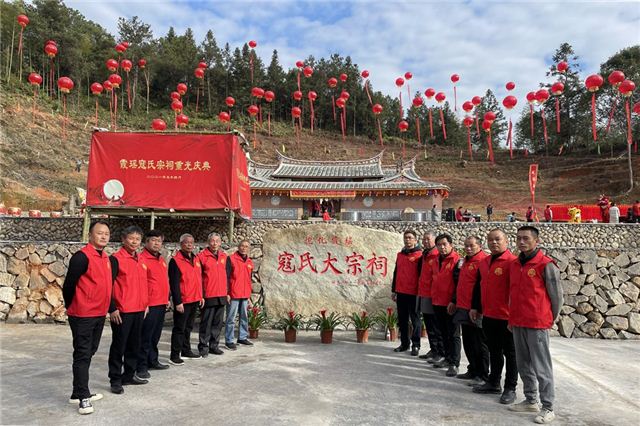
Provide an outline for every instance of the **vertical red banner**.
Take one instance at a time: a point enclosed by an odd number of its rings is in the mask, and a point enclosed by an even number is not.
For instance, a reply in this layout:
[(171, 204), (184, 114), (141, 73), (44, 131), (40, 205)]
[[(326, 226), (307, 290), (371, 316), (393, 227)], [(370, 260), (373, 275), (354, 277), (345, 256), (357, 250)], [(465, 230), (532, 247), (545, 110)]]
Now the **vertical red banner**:
[(531, 205), (535, 212), (535, 194), (536, 186), (538, 178), (538, 164), (530, 164), (529, 171), (529, 183), (531, 198)]

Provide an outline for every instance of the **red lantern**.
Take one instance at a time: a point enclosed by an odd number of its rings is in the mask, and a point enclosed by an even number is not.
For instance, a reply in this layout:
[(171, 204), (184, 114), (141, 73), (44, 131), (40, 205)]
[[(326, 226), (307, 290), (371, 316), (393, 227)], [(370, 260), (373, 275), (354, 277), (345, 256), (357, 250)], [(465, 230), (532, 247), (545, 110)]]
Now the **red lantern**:
[(492, 121), (483, 120), (482, 127), (486, 132), (490, 131), (492, 125)]
[(454, 84), (458, 82), (460, 78), (458, 74), (453, 74), (453, 76), (452, 74), (450, 78), (452, 82), (453, 84), (454, 82)]
[(462, 108), (465, 112), (469, 112), (473, 110), (474, 106), (472, 102), (470, 101), (466, 101), (462, 104)]
[(485, 113), (484, 117), (484, 121), (492, 123), (491, 122), (495, 121), (496, 117), (496, 115), (494, 112), (490, 111), (489, 111)]
[(528, 92), (526, 96), (526, 98), (529, 103), (530, 104), (534, 104), (536, 101), (536, 93), (534, 92)]
[(372, 108), (373, 113), (376, 115), (378, 115), (382, 113), (383, 112), (383, 108), (382, 105), (378, 104), (374, 104)]
[(266, 102), (271, 102), (275, 99), (275, 95), (273, 91), (265, 91), (264, 94), (264, 98)]
[(22, 14), (17, 16), (17, 21), (20, 26), (24, 29), (29, 23), (29, 19), (26, 15), (22, 15)]
[(66, 94), (71, 93), (69, 92), (73, 89), (74, 85), (73, 81), (68, 77), (63, 77), (59, 78), (57, 83), (60, 90), (62, 92)]
[(115, 72), (118, 68), (119, 65), (117, 60), (113, 59), (108, 59), (106, 62), (106, 66), (109, 71), (111, 72)]
[(368, 70), (363, 70), (361, 74), (362, 77), (366, 79), (367, 78), (368, 78), (370, 74)]
[(151, 126), (153, 130), (160, 131), (162, 131), (166, 129), (166, 123), (164, 120), (156, 118), (157, 119), (152, 120)]
[(205, 73), (204, 69), (202, 68), (196, 68), (194, 71), (194, 76), (198, 79), (204, 79)]
[(122, 83), (122, 77), (117, 74), (111, 74), (109, 77), (109, 81), (110, 81), (113, 88), (115, 89), (119, 88), (121, 83)]
[(125, 72), (130, 72), (133, 66), (132, 62), (130, 60), (126, 59), (125, 59), (121, 61), (121, 66)]
[(412, 102), (415, 107), (419, 107), (423, 105), (423, 101), (424, 102), (422, 98), (418, 96), (416, 96), (413, 100)]
[(111, 82), (108, 80), (107, 80), (103, 82), (102, 85), (106, 91), (110, 91), (109, 92), (113, 90), (113, 86)]
[(435, 95), (435, 100), (439, 103), (441, 103), (445, 101), (446, 97), (444, 93), (442, 92), (440, 92)]
[(176, 117), (176, 121), (179, 127), (181, 128), (185, 128), (188, 125), (189, 121), (189, 117), (184, 114), (178, 114)]
[(342, 82), (346, 82), (348, 78), (347, 74), (343, 73), (339, 76), (339, 77)]
[(556, 96), (560, 96), (563, 93), (564, 89), (564, 84), (560, 82), (557, 82), (553, 84), (551, 88), (551, 93)]
[(471, 101), (474, 106), (477, 106), (481, 104), (482, 102), (482, 98), (479, 96), (474, 96)]
[(253, 87), (251, 91), (251, 96), (260, 99), (263, 97), (264, 97), (264, 89), (263, 89), (259, 87)]
[(615, 70), (609, 75), (608, 80), (610, 84), (616, 87), (625, 80), (625, 76), (623, 72), (618, 70)]
[(174, 91), (170, 93), (170, 98), (173, 100), (180, 100), (181, 98), (180, 94), (179, 93)]
[(549, 94), (548, 90), (544, 89), (539, 89), (535, 94), (535, 98), (538, 103), (542, 104), (548, 100), (550, 95)]
[(510, 110), (515, 107), (517, 103), (517, 99), (515, 96), (509, 95), (510, 96), (506, 96), (503, 100), (503, 106), (508, 110)]
[(235, 104), (235, 99), (232, 97), (230, 96), (225, 99), (225, 104), (230, 108), (232, 108)]
[(295, 118), (300, 118), (302, 113), (301, 109), (298, 107), (293, 107), (291, 110), (292, 117)]
[(618, 89), (622, 96), (628, 97), (632, 95), (632, 93), (635, 89), (635, 84), (633, 81), (629, 80), (625, 80), (619, 84)]
[(181, 101), (179, 100), (173, 100), (171, 104), (171, 109), (177, 113), (179, 113), (182, 111), (183, 107), (183, 105)]
[(103, 85), (97, 82), (94, 82), (90, 87), (91, 93), (96, 96), (101, 95), (104, 89)]
[(120, 43), (126, 48), (124, 49), (128, 49), (130, 44), (128, 43), (130, 42), (124, 41)]
[(474, 121), (473, 117), (466, 116), (463, 120), (463, 123), (465, 127), (469, 128), (473, 125)]
[(31, 85), (38, 86), (42, 84), (43, 78), (37, 73), (30, 73), (28, 77), (28, 80)]
[(505, 86), (508, 91), (514, 90), (516, 86), (514, 82), (507, 82)]
[(395, 81), (396, 86), (399, 88), (400, 88), (404, 85), (405, 81), (402, 77), (398, 77)]
[(119, 53), (123, 53), (125, 52), (127, 48), (124, 44), (121, 43), (115, 46), (115, 50)]
[(146, 65), (147, 61), (144, 59), (139, 59), (138, 63), (138, 67), (141, 69), (144, 69)]
[(638, 102), (634, 104), (633, 108), (633, 112), (636, 114), (640, 115), (640, 102)]
[(222, 122), (229, 122), (230, 120), (230, 116), (228, 112), (223, 111), (218, 114), (218, 119)]
[(198, 68), (200, 68), (204, 69), (208, 68), (208, 66), (206, 62), (202, 61), (200, 63), (199, 61)]
[(187, 90), (188, 89), (186, 84), (184, 83), (179, 83), (177, 86), (177, 91), (181, 96), (186, 94)]
[(405, 132), (407, 131), (409, 127), (409, 123), (407, 121), (403, 120), (398, 123), (398, 127), (400, 131), (401, 132)]
[(295, 62), (297, 68), (302, 69), (304, 66), (304, 62), (302, 60), (298, 60), (297, 62), (296, 60), (296, 64)]
[(588, 76), (586, 80), (585, 81), (585, 85), (588, 91), (593, 92), (595, 92), (599, 90), (603, 83), (603, 77), (597, 74), (593, 74), (593, 75)]
[(255, 49), (257, 46), (257, 42), (254, 40), (250, 40), (248, 43), (249, 47), (253, 49)]
[(309, 91), (308, 94), (308, 99), (311, 101), (315, 101), (317, 98), (317, 93), (314, 91)]
[(413, 76), (411, 72), (406, 72), (404, 75), (405, 80), (411, 80)]
[(337, 107), (341, 108), (345, 108), (346, 104), (346, 100), (344, 98), (340, 97), (341, 98), (336, 99), (335, 103)]
[(45, 55), (46, 53), (49, 58), (54, 58), (56, 55), (58, 51), (58, 50), (57, 46), (53, 43), (47, 43), (49, 44), (45, 45), (44, 49)]
[(250, 115), (250, 116), (254, 117), (259, 113), (259, 109), (257, 105), (250, 105), (247, 110)]
[(436, 91), (432, 88), (427, 88), (424, 93), (427, 98), (427, 99), (431, 99), (436, 93)]
[(295, 91), (294, 90), (293, 95), (294, 100), (299, 101), (302, 99), (303, 95), (304, 94), (300, 91)]
[(557, 71), (561, 73), (565, 73), (567, 70), (569, 66), (567, 62), (566, 61), (562, 61), (557, 64)]
[(327, 83), (330, 88), (334, 88), (337, 86), (338, 82), (338, 80), (334, 77), (332, 77), (328, 79)]
[(345, 101), (348, 101), (350, 97), (350, 94), (345, 90), (343, 90), (340, 95), (340, 97), (345, 99)]
[(303, 72), (304, 76), (308, 78), (312, 76), (313, 75), (313, 71), (312, 67), (308, 66), (306, 66), (305, 68), (304, 66)]

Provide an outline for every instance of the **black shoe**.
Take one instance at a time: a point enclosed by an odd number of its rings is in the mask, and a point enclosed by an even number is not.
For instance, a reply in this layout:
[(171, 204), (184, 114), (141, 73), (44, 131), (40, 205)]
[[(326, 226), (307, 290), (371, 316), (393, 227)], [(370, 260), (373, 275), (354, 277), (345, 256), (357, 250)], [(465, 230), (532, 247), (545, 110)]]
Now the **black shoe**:
[(169, 368), (170, 368), (170, 366), (166, 364), (163, 364), (159, 362), (155, 364), (150, 366), (149, 367), (150, 370), (165, 370)]
[(175, 358), (170, 358), (170, 363), (177, 366), (181, 366), (184, 364), (184, 360), (183, 360), (179, 357)]
[(202, 357), (198, 354), (196, 354), (192, 352), (185, 352), (187, 353), (182, 353), (182, 358), (189, 359), (199, 359)]
[(78, 412), (83, 415), (90, 414), (94, 412), (93, 406), (92, 406), (90, 397), (85, 399), (82, 399), (79, 403), (79, 407)]
[(475, 376), (468, 371), (466, 373), (460, 374), (457, 375), (456, 378), (464, 380), (471, 380), (475, 378)]
[(123, 394), (124, 392), (124, 390), (121, 384), (111, 384), (110, 391), (115, 394)]
[(418, 347), (413, 346), (411, 350), (411, 356), (418, 356), (420, 348)]
[(436, 364), (441, 362), (445, 359), (443, 356), (435, 354), (432, 358), (427, 359), (427, 362), (430, 364)]
[[(488, 382), (487, 382), (483, 384), (482, 385), (473, 387), (472, 391), (475, 393), (488, 394), (499, 394), (503, 391), (499, 385), (492, 384)], [(514, 393), (514, 397), (515, 399), (515, 395)]]
[(225, 353), (217, 347), (214, 348), (210, 348), (209, 351), (210, 354), (218, 355), (222, 355)]
[(450, 365), (446, 373), (446, 376), (449, 377), (455, 377), (458, 373), (458, 367), (454, 365)]
[(233, 343), (226, 343), (225, 345), (228, 349), (233, 351), (237, 350), (237, 345)]
[(148, 379), (152, 377), (148, 371), (143, 371), (145, 372), (137, 372), (136, 375), (139, 378), (144, 379)]
[(408, 350), (409, 350), (409, 346), (403, 346), (401, 345), (394, 349), (394, 352), (404, 352)]
[(207, 358), (209, 354), (208, 350), (204, 349), (206, 350), (200, 350), (199, 353), (201, 358)]
[(516, 394), (515, 390), (511, 389), (505, 389), (500, 398), (500, 403), (506, 405), (511, 404), (515, 402)]
[(446, 359), (442, 358), (442, 360), (438, 362), (433, 363), (432, 366), (435, 368), (448, 368), (450, 365), (448, 361)]
[(246, 339), (242, 339), (244, 340), (238, 340), (237, 344), (238, 343), (243, 345), (252, 346), (253, 346), (253, 343)]
[(433, 350), (429, 350), (427, 353), (419, 356), (420, 359), (425, 359), (427, 360), (432, 358), (437, 355)]
[(134, 376), (129, 380), (123, 380), (122, 385), (144, 385), (149, 383), (149, 381), (145, 379), (143, 379), (134, 374)]

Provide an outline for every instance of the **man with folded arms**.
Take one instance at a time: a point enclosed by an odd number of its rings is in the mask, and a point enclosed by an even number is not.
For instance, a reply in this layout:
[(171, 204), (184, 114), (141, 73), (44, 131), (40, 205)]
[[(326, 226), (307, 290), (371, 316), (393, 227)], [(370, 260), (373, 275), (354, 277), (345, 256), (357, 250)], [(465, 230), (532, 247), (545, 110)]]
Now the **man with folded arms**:
[(208, 247), (197, 255), (202, 265), (204, 305), (200, 322), (198, 347), (200, 355), (204, 358), (210, 353), (222, 356), (223, 352), (219, 347), (219, 339), (224, 321), (223, 321), (225, 306), (227, 302), (227, 267), (228, 257), (226, 253), (220, 249), (222, 243), (220, 235), (212, 232), (208, 237)]
[(137, 373), (138, 377), (145, 379), (150, 377), (148, 369), (163, 370), (170, 367), (159, 362), (158, 353), (158, 345), (162, 332), (166, 309), (169, 304), (169, 287), (167, 263), (160, 253), (164, 238), (163, 234), (156, 230), (152, 230), (145, 235), (145, 249), (140, 253), (140, 257), (146, 266), (149, 298), (149, 311), (143, 322), (141, 350), (138, 355)]
[(73, 340), (73, 388), (69, 403), (79, 403), (78, 413), (83, 414), (90, 414), (95, 412), (91, 402), (102, 399), (103, 395), (99, 393), (91, 394), (89, 388), (89, 369), (92, 357), (98, 349), (105, 322), (105, 318), (111, 301), (112, 285), (114, 277), (109, 258), (104, 250), (109, 241), (110, 233), (107, 223), (102, 221), (92, 223), (89, 230), (89, 243), (70, 258), (68, 270), (63, 286), (63, 296)]
[(226, 308), (225, 345), (229, 350), (236, 350), (238, 346), (234, 343), (235, 333), (235, 325), (236, 315), (239, 314), (239, 328), (238, 343), (244, 345), (250, 346), (254, 344), (248, 340), (248, 319), (247, 315), (248, 301), (251, 295), (252, 283), (252, 273), (254, 269), (253, 261), (249, 258), (250, 244), (249, 240), (242, 240), (238, 246), (238, 250), (231, 255), (226, 263), (228, 280), (227, 299), (229, 303)]
[(433, 308), (431, 296), (427, 290), (426, 275), (432, 273), (432, 268), (438, 261), (439, 252), (435, 245), (435, 235), (432, 231), (428, 231), (423, 235), (422, 244), (423, 249), (421, 263), (418, 289), (419, 305), (420, 310), (426, 330), (430, 348), (427, 354), (418, 356), (422, 359), (426, 359), (430, 363), (439, 362), (444, 359), (444, 349), (441, 332), (438, 328)]
[(129, 226), (122, 231), (122, 247), (111, 256), (112, 267), (116, 274), (113, 290), (112, 303), (110, 309), (110, 317), (112, 332), (112, 342), (109, 353), (109, 377), (111, 385), (111, 392), (117, 394), (124, 393), (123, 385), (145, 385), (149, 381), (136, 376), (137, 360), (140, 349), (142, 327), (143, 321), (148, 309), (148, 299), (147, 266), (137, 253), (141, 243), (143, 232), (138, 226)]

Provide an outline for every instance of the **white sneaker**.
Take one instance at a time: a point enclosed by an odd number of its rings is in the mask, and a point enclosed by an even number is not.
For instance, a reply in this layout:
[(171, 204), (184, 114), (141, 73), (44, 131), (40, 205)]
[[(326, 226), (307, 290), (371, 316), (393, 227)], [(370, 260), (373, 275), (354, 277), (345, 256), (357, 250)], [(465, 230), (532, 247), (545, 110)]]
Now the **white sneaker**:
[(543, 408), (539, 414), (534, 418), (534, 422), (538, 424), (546, 424), (550, 423), (555, 419), (555, 415), (553, 411), (545, 408)]
[(94, 409), (91, 403), (91, 399), (89, 398), (85, 398), (87, 399), (82, 399), (79, 404), (79, 407), (78, 412), (83, 415), (90, 414), (94, 412)]
[[(91, 394), (90, 399), (91, 402), (94, 402), (103, 399), (103, 394), (99, 393), (95, 393), (97, 394)], [(80, 403), (80, 399), (71, 397), (68, 401), (71, 404), (78, 404)]]
[(538, 403), (532, 403), (526, 400), (524, 400), (519, 403), (510, 405), (508, 408), (510, 411), (517, 412), (531, 412), (538, 413), (540, 410)]

